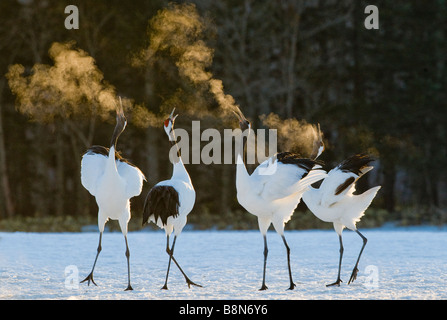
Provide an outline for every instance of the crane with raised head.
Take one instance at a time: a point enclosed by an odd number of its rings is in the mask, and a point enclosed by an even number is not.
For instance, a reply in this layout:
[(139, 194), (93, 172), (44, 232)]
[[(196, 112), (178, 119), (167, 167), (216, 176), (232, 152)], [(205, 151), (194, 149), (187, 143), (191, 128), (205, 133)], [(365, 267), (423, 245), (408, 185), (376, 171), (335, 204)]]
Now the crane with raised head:
[[(166, 251), (169, 256), (167, 271), (164, 285), (162, 289), (168, 289), (167, 285), (171, 262), (172, 259), (183, 275), (189, 287), (192, 285), (202, 287), (189, 279), (174, 257), (174, 249), (177, 237), (179, 236), (187, 222), (187, 216), (191, 211), (195, 203), (196, 195), (191, 179), (183, 163), (177, 143), (174, 128), (174, 124), (175, 120), (178, 115), (174, 115), (175, 108), (164, 122), (164, 129), (172, 146), (177, 149), (177, 156), (173, 160), (173, 172), (171, 178), (157, 183), (148, 193), (144, 204), (142, 225), (144, 225), (150, 221), (154, 223), (159, 227), (164, 229), (167, 238)], [(174, 239), (170, 248), (170, 235), (174, 232)]]
[(109, 219), (118, 220), (121, 231), (124, 236), (126, 249), (125, 254), (127, 259), (128, 275), (128, 285), (126, 290), (133, 290), (130, 281), (130, 252), (127, 239), (128, 223), (131, 217), (130, 206), (130, 199), (141, 194), (143, 183), (146, 179), (141, 170), (124, 158), (116, 151), (117, 141), (119, 137), (126, 127), (127, 122), (120, 98), (120, 103), (116, 110), (116, 125), (111, 139), (110, 148), (96, 145), (89, 148), (84, 154), (81, 161), (81, 184), (95, 197), (98, 207), (98, 215), (99, 243), (97, 248), (97, 252), (91, 272), (81, 283), (86, 281), (96, 284), (93, 278), (93, 274), (98, 257), (102, 249), (101, 243), (105, 225)]

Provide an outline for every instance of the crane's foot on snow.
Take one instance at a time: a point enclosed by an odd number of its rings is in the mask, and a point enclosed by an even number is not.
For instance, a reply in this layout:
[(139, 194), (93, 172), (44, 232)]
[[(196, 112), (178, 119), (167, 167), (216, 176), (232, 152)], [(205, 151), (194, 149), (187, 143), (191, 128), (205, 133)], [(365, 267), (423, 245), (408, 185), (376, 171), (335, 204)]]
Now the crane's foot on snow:
[[(192, 287), (191, 286), (191, 285), (199, 287), (203, 287), (201, 285), (197, 284), (192, 281), (188, 279), (187, 282), (188, 288)], [(167, 284), (166, 284), (160, 289), (163, 290), (168, 290)]]
[(340, 279), (341, 278), (337, 279), (337, 281), (331, 284), (326, 285), (326, 287), (335, 286), (340, 286), (340, 283), (343, 281)]
[(80, 283), (84, 283), (82, 282), (88, 281), (88, 286), (90, 285), (90, 281), (96, 286), (98, 285), (94, 282), (93, 277), (93, 272), (91, 272), (85, 279), (80, 282)]
[(186, 281), (189, 289), (191, 286), (191, 285), (199, 287), (203, 287), (200, 285), (195, 283), (189, 279), (186, 279)]
[(355, 279), (356, 281), (358, 271), (359, 271), (357, 267), (355, 267), (352, 272), (351, 276), (348, 282), (349, 285), (352, 281), (353, 283)]
[(263, 284), (261, 288), (260, 287), (259, 291), (263, 291), (269, 288), (264, 284)]
[(129, 284), (125, 290), (123, 291), (132, 291), (133, 289), (131, 285)]
[(290, 287), (286, 290), (294, 290), (295, 286), (296, 287), (295, 283), (292, 282), (290, 285)]

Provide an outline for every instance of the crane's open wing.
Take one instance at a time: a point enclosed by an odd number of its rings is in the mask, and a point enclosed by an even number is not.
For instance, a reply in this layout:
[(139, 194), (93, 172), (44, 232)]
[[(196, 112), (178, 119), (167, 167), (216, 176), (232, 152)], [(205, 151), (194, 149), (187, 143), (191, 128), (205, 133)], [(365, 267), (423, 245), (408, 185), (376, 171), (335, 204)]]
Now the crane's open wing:
[(270, 164), (267, 159), (254, 171), (253, 175), (259, 175), (258, 179), (263, 183), (264, 187), (261, 196), (265, 199), (271, 201), (287, 197), (297, 192), (302, 192), (313, 183), (324, 178), (327, 173), (323, 170), (311, 170), (313, 169), (322, 168), (314, 160), (301, 158), (297, 155), (292, 153), (285, 152), (277, 154), (276, 159), (270, 161)]
[(321, 204), (327, 208), (341, 199), (347, 194), (355, 192), (355, 182), (359, 176), (352, 172), (343, 172), (337, 167), (328, 172), (328, 176), (324, 179), (319, 189), (321, 193)]
[(374, 159), (365, 154), (357, 154), (346, 159), (328, 173), (328, 177), (324, 180), (320, 187), (322, 194), (322, 205), (329, 207), (347, 195), (355, 193), (355, 184), (358, 179), (374, 167), (367, 165), (371, 162), (375, 160)]
[(89, 150), (83, 155), (81, 163), (81, 182), (84, 187), (94, 196), (96, 197), (97, 185), (104, 173), (107, 157), (106, 155), (99, 153), (95, 153)]
[[(96, 196), (97, 188), (99, 182), (104, 174), (106, 163), (108, 157), (109, 149), (101, 146), (93, 146), (82, 156), (81, 167), (81, 184), (94, 196)], [(119, 174), (126, 184), (126, 195), (129, 199), (140, 194), (142, 189), (143, 181), (146, 179), (143, 173), (136, 167), (116, 152), (115, 154), (117, 170)]]
[(141, 193), (143, 184), (143, 180), (146, 181), (144, 174), (137, 167), (126, 161), (116, 160), (117, 168), (119, 175), (125, 180), (126, 184), (126, 195), (129, 199), (135, 196), (137, 196)]

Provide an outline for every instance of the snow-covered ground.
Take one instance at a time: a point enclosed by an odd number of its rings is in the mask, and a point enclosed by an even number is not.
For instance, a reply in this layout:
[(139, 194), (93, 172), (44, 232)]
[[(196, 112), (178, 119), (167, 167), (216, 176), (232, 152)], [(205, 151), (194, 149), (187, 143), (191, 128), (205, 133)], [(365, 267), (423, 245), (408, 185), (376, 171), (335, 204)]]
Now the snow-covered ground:
[(128, 238), (131, 255), (131, 281), (134, 291), (123, 291), (127, 285), (127, 269), (124, 240), (120, 232), (104, 232), (101, 253), (93, 276), (98, 286), (77, 283), (89, 274), (96, 253), (98, 234), (93, 232), (77, 233), (0, 233), (0, 299), (199, 299), (289, 299), (447, 299), (447, 233), (445, 229), (429, 228), (402, 229), (396, 228), (362, 229), (368, 241), (359, 266), (358, 279), (351, 286), (347, 283), (362, 243), (358, 235), (348, 230), (344, 231), (344, 253), (342, 269), (342, 285), (338, 287), (325, 287), (336, 280), (339, 252), (338, 237), (334, 231), (285, 231), (291, 251), (292, 271), (297, 287), (292, 291), (286, 290), (289, 284), (285, 249), (281, 239), (274, 231), (268, 233), (269, 253), (267, 265), (266, 285), (270, 288), (265, 291), (258, 291), (262, 280), (263, 246), (262, 237), (258, 231), (184, 231), (177, 239), (175, 254), (177, 260), (191, 279), (204, 287), (187, 287), (183, 277), (173, 263), (168, 285), (169, 290), (160, 290), (164, 282), (168, 258), (165, 251), (166, 239), (163, 231), (151, 232), (145, 231), (129, 233)]

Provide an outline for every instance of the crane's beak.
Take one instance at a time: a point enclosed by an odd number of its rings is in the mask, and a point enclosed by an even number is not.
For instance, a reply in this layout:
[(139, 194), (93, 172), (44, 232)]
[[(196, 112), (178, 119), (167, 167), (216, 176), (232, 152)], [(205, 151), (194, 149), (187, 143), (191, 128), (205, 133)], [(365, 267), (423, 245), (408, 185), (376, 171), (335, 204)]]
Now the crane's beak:
[(323, 140), (323, 136), (320, 128), (320, 124), (318, 122), (317, 127), (316, 138), (313, 143), (313, 148), (312, 152), (310, 156), (311, 159), (317, 159), (325, 149), (325, 146)]
[(323, 136), (320, 128), (320, 124), (318, 122), (317, 127), (317, 139), (318, 143), (322, 144), (323, 142)]
[(243, 114), (240, 110), (241, 109), (236, 109), (238, 110), (232, 110), (232, 111), (238, 119), (240, 123), (246, 123), (247, 121), (247, 120)]
[(126, 120), (124, 113), (122, 101), (121, 97), (119, 97), (119, 103), (120, 101), (119, 105), (116, 105), (116, 110), (117, 118), (117, 122), (120, 118), (120, 120)]
[(234, 114), (235, 114), (239, 121), (239, 125), (241, 130), (243, 131), (249, 129), (250, 129), (251, 125), (249, 121), (248, 121), (240, 110), (239, 108), (236, 110), (232, 110)]
[(174, 116), (175, 108), (176, 107), (174, 107), (169, 117), (169, 118), (171, 121), (173, 123), (178, 115), (178, 114)]
[(112, 134), (111, 146), (114, 146), (116, 150), (116, 144), (117, 140), (120, 135), (124, 130), (127, 124), (127, 120), (124, 114), (122, 102), (121, 97), (119, 97), (120, 102), (119, 105), (116, 105), (116, 124), (113, 135)]

